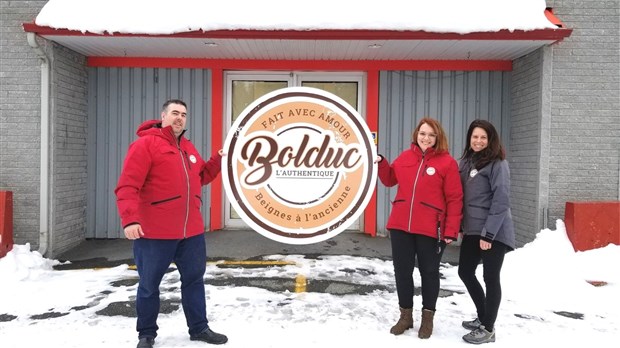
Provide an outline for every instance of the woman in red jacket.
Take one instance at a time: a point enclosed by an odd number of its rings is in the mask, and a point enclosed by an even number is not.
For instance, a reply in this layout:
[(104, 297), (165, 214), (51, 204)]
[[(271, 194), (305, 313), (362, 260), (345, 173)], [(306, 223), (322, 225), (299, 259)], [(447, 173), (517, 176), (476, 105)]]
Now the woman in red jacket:
[(378, 159), (378, 174), (382, 183), (389, 187), (398, 185), (386, 228), (390, 231), (395, 278), (400, 309), (400, 319), (390, 330), (391, 334), (399, 335), (409, 328), (413, 328), (413, 303), (414, 289), (413, 274), (416, 257), (422, 282), (422, 320), (418, 334), (419, 338), (429, 338), (433, 330), (433, 321), (440, 283), (439, 268), (441, 259), (445, 246), (457, 238), (462, 215), (462, 191), (457, 163), (448, 151), (448, 140), (439, 122), (430, 118), (422, 118), (413, 133), (413, 142), (410, 148), (402, 152), (391, 165), (380, 155)]

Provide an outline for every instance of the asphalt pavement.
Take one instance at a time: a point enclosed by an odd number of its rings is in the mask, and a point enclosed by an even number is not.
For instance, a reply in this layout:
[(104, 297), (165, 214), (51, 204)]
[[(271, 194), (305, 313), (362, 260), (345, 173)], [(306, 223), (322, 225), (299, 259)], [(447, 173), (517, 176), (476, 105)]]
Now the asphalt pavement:
[[(226, 230), (206, 233), (206, 240), (208, 263), (216, 264), (218, 269), (231, 268), (243, 269), (244, 277), (222, 277), (217, 274), (206, 274), (207, 284), (219, 286), (249, 286), (261, 288), (271, 291), (310, 292), (321, 292), (335, 294), (365, 294), (377, 290), (395, 291), (394, 284), (377, 286), (333, 279), (327, 280), (306, 279), (302, 276), (297, 278), (260, 277), (260, 272), (251, 272), (255, 268), (280, 267), (287, 265), (271, 261), (270, 255), (302, 255), (307, 259), (318, 259), (326, 255), (342, 255), (391, 260), (391, 242), (389, 237), (374, 237), (361, 233), (346, 231), (328, 240), (314, 244), (300, 245), (285, 244), (271, 240), (252, 230)], [(124, 264), (133, 266), (132, 241), (125, 239), (106, 239), (104, 240), (86, 240), (75, 248), (59, 256), (58, 260), (64, 263), (53, 267), (59, 270), (114, 267)], [(457, 242), (446, 247), (441, 261), (455, 266), (458, 262), (459, 247)], [(136, 277), (131, 279), (119, 280), (119, 284), (129, 286), (138, 281)], [(347, 269), (347, 265), (342, 265), (343, 271), (363, 274), (368, 270), (356, 269)], [(449, 296), (451, 292), (443, 291), (439, 294)]]
[[(342, 255), (391, 260), (391, 246), (389, 237), (372, 237), (361, 233), (344, 232), (328, 240), (318, 243), (306, 245), (289, 245), (273, 241), (251, 230), (227, 230), (206, 233), (206, 241), (209, 269), (205, 275), (205, 284), (210, 286), (255, 287), (274, 292), (287, 293), (311, 292), (338, 295), (364, 295), (379, 291), (396, 292), (394, 283), (380, 284), (363, 281), (355, 281), (350, 279), (365, 279), (373, 276), (373, 270), (350, 266), (344, 263), (339, 269), (347, 277), (313, 279), (303, 274), (291, 275), (283, 270), (294, 263), (283, 261), (274, 261), (273, 255), (303, 255), (305, 259), (318, 259), (327, 255)], [(98, 269), (126, 265), (135, 270), (132, 252), (132, 241), (125, 239), (106, 239), (104, 240), (88, 240), (56, 258), (61, 264), (54, 266), (55, 270)], [(130, 297), (125, 300), (112, 302), (97, 311), (95, 315), (135, 317), (135, 297)], [(160, 313), (172, 313), (178, 310), (181, 304), (178, 295), (178, 284), (163, 284), (160, 288), (162, 295)], [(121, 277), (110, 284), (113, 290), (100, 294), (104, 298), (117, 291), (125, 294), (127, 287), (136, 287), (139, 279), (137, 273), (127, 276)], [(443, 255), (442, 262), (454, 265), (458, 262), (459, 245), (449, 245)], [(69, 314), (52, 309), (30, 318), (34, 320), (51, 319)], [(93, 301), (88, 306), (78, 304), (69, 311), (87, 310), (99, 302)], [(0, 322), (16, 320), (17, 316), (0, 312)], [(455, 292), (440, 288), (440, 297), (450, 296)], [(276, 267), (267, 273), (276, 275), (265, 276), (265, 268)], [(175, 272), (176, 268), (173, 263), (167, 271)], [(421, 295), (419, 286), (415, 288), (415, 295)], [(234, 268), (235, 272), (230, 272), (229, 268)]]
[[(304, 255), (310, 258), (325, 255), (344, 255), (383, 259), (388, 261), (392, 257), (389, 237), (373, 237), (362, 233), (346, 231), (326, 241), (305, 245), (290, 245), (274, 241), (252, 230), (224, 230), (205, 233), (208, 261), (227, 260), (246, 261), (259, 260), (268, 255)], [(132, 241), (125, 239), (94, 239), (85, 241), (76, 247), (60, 255), (57, 259), (61, 261), (70, 261), (72, 264), (61, 266), (65, 269), (74, 268), (98, 268), (115, 266), (121, 264), (133, 264)], [(442, 262), (456, 265), (458, 261), (459, 246), (455, 244), (447, 247), (443, 255)]]

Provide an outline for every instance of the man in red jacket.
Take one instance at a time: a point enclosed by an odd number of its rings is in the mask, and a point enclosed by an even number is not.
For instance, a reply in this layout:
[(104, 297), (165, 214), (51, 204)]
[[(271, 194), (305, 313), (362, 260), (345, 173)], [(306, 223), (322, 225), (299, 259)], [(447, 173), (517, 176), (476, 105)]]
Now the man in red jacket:
[(183, 101), (175, 99), (164, 103), (160, 120), (145, 121), (137, 130), (138, 139), (130, 145), (116, 189), (117, 205), (125, 236), (133, 242), (134, 258), (140, 279), (136, 299), (138, 342), (137, 348), (152, 348), (158, 330), (157, 321), (160, 306), (159, 285), (171, 262), (175, 263), (181, 276), (182, 305), (189, 330), (190, 339), (215, 344), (227, 343), (227, 337), (211, 330), (208, 325), (203, 277), (206, 269), (206, 248), (204, 234), (204, 224), (200, 209), (202, 204), (201, 193), (202, 186), (212, 182), (220, 172), (222, 149), (205, 163), (192, 143), (184, 135), (188, 108)]

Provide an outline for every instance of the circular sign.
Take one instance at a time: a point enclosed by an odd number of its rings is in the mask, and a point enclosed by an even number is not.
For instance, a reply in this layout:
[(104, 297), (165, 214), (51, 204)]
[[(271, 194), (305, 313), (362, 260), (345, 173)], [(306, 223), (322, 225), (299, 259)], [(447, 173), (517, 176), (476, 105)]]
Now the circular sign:
[(304, 87), (292, 87), (278, 90), (262, 96), (247, 107), (236, 120), (227, 136), (224, 147), (227, 154), (222, 160), (222, 175), (225, 191), (232, 205), (246, 223), (259, 233), (273, 240), (289, 244), (308, 244), (323, 241), (337, 235), (351, 225), (362, 213), (372, 195), (376, 184), (377, 168), (373, 161), (376, 156), (376, 151), (371, 133), (362, 117), (346, 102), (337, 96), (319, 89)]

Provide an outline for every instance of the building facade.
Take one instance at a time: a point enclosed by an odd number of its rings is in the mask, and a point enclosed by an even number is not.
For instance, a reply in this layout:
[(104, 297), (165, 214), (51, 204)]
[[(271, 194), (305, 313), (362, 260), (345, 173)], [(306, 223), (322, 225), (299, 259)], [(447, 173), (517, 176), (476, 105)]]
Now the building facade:
[[(187, 99), (191, 116), (189, 136), (205, 156), (217, 149), (239, 109), (268, 89), (299, 85), (314, 86), (339, 92), (364, 115), (371, 130), (377, 131), (378, 151), (392, 159), (410, 144), (411, 133), (418, 119), (426, 115), (439, 119), (448, 131), (452, 153), (457, 159), (462, 152), (467, 124), (477, 117), (493, 121), (508, 149), (512, 180), (512, 207), (519, 246), (531, 241), (543, 227), (554, 228), (557, 219), (563, 219), (566, 201), (615, 201), (620, 199), (620, 1), (546, 1), (553, 12), (571, 32), (550, 44), (543, 44), (507, 62), (483, 58), (475, 62), (372, 61), (360, 56), (356, 61), (335, 56), (330, 59), (156, 59), (139, 59), (86, 55), (50, 39), (51, 31), (31, 25), (46, 1), (0, 1), (0, 79), (0, 189), (14, 192), (14, 243), (27, 244), (52, 258), (89, 238), (122, 238), (113, 192), (126, 150), (140, 121), (159, 117), (159, 107), (168, 97)], [(220, 230), (227, 234), (244, 227), (229, 209), (219, 182), (204, 189), (204, 215), (208, 231)], [(394, 192), (378, 184), (375, 198), (354, 227), (359, 233), (386, 236), (385, 226)]]

